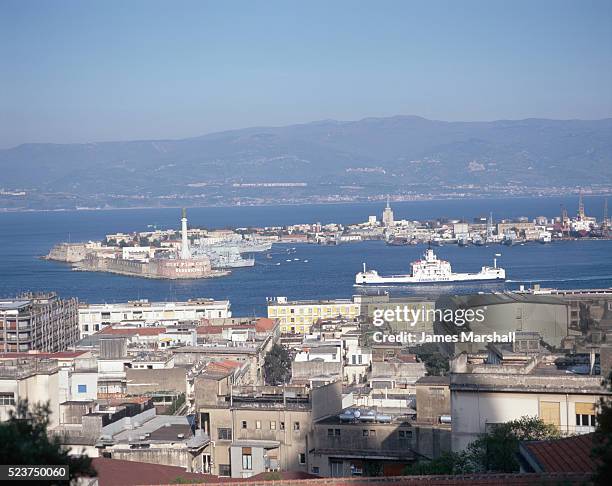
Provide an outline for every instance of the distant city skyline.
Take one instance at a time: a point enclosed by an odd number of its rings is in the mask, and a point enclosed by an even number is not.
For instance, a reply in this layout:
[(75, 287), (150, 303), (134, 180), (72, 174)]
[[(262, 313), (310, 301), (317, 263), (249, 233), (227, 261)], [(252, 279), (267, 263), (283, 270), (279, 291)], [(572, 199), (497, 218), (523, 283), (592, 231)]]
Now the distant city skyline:
[(415, 115), (443, 121), (475, 121), (534, 118), (571, 119), (612, 118), (612, 1), (524, 1), (510, 2), (467, 1), (404, 2), (386, 1), (369, 4), (349, 2), (228, 2), (188, 1), (174, 3), (147, 1), (90, 3), (76, 2), (27, 2), (10, 0), (0, 3), (0, 53), (4, 75), (0, 79), (0, 149), (33, 142), (74, 143), (150, 139), (178, 139), (252, 126), (281, 126), (327, 119), (348, 120), (399, 115)]

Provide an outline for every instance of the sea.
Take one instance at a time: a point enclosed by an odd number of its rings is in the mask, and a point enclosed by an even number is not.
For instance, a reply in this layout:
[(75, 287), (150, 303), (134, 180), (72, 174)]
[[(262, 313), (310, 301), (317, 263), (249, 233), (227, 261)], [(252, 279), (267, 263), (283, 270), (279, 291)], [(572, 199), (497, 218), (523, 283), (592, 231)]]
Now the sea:
[[(282, 296), (292, 299), (350, 298), (353, 294), (375, 291), (354, 286), (354, 277), (364, 263), (384, 274), (409, 273), (409, 264), (424, 252), (426, 246), (388, 246), (379, 240), (330, 246), (304, 244), (275, 244), (270, 252), (256, 254), (256, 265), (251, 268), (235, 269), (230, 276), (213, 279), (170, 281), (71, 270), (71, 265), (39, 259), (55, 244), (64, 241), (102, 240), (106, 234), (180, 227), (180, 208), (151, 209), (96, 210), (0, 213), (0, 297), (12, 297), (26, 291), (55, 291), (62, 297), (76, 297), (88, 303), (117, 302), (140, 299), (167, 301), (197, 298), (229, 299), (235, 316), (264, 315), (268, 298)], [(454, 272), (478, 272), (483, 265), (491, 265), (495, 254), (501, 254), (497, 263), (506, 269), (508, 281), (502, 284), (467, 284), (392, 288), (390, 293), (433, 296), (443, 292), (455, 293), (500, 291), (538, 285), (553, 288), (612, 288), (612, 240), (574, 240), (547, 244), (531, 243), (509, 247), (497, 244), (483, 247), (450, 245), (434, 248), (438, 256), (451, 262)], [(318, 222), (356, 223), (367, 220), (368, 215), (381, 215), (384, 203), (349, 203), (341, 204), (217, 207), (188, 208), (190, 227), (223, 228), (272, 226)], [(527, 197), (525, 198), (440, 200), (391, 203), (396, 219), (425, 220), (443, 217), (472, 219), (493, 213), (494, 219), (559, 215), (563, 204), (571, 215), (577, 213), (577, 197)], [(603, 213), (604, 197), (585, 197), (586, 213), (600, 219)]]

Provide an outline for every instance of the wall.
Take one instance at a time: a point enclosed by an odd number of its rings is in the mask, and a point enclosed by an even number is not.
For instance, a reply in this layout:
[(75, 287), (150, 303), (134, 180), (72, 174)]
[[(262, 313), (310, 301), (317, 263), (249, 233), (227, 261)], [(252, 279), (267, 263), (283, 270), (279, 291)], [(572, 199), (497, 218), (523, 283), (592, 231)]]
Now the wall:
[(462, 451), (467, 445), (487, 430), (487, 424), (503, 423), (524, 416), (541, 417), (541, 402), (559, 402), (559, 415), (561, 432), (577, 432), (575, 422), (575, 402), (598, 403), (600, 395), (596, 394), (573, 394), (533, 393), (483, 392), (461, 391), (451, 390), (452, 441), (452, 451)]
[(131, 395), (139, 395), (153, 392), (170, 391), (180, 393), (186, 393), (186, 369), (181, 367), (176, 368), (150, 369), (133, 369), (128, 368), (126, 371), (127, 385), (127, 393)]

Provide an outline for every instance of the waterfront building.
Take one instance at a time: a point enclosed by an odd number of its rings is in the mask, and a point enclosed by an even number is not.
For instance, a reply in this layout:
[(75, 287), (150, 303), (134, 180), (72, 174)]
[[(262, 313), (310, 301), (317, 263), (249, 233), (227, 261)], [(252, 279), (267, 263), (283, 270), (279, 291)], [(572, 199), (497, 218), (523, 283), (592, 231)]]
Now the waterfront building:
[(343, 299), (312, 301), (290, 301), (285, 297), (278, 297), (268, 300), (267, 314), (270, 319), (279, 319), (281, 333), (307, 334), (310, 330), (311, 325), (322, 319), (329, 319), (337, 317), (355, 319), (359, 317), (360, 313), (360, 304), (353, 299)]
[(78, 299), (61, 299), (54, 293), (40, 293), (38, 294), (25, 294), (14, 299), (0, 299), (0, 352), (26, 352), (32, 350), (51, 352), (63, 351), (76, 344), (79, 338), (78, 315)]
[(153, 302), (143, 299), (124, 303), (86, 304), (81, 302), (78, 309), (78, 321), (81, 337), (93, 334), (110, 325), (125, 323), (142, 326), (149, 325), (175, 325), (182, 321), (198, 321), (202, 319), (225, 318), (231, 318), (231, 305), (229, 300), (195, 299), (186, 301), (164, 302)]

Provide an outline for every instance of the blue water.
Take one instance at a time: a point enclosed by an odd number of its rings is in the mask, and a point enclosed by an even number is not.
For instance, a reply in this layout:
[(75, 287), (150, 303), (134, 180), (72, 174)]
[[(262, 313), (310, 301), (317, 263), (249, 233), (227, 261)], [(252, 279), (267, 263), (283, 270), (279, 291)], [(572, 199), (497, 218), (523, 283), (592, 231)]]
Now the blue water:
[[(266, 297), (283, 295), (297, 299), (349, 297), (360, 289), (353, 288), (354, 275), (364, 262), (383, 273), (404, 273), (409, 271), (409, 263), (423, 253), (424, 247), (390, 247), (381, 242), (352, 243), (338, 246), (295, 245), (274, 245), (271, 260), (258, 253), (255, 268), (235, 270), (230, 277), (209, 280), (175, 281), (152, 280), (100, 273), (73, 272), (67, 264), (39, 260), (56, 242), (101, 239), (108, 233), (146, 230), (148, 225), (155, 224), (160, 228), (179, 227), (180, 209), (137, 209), (131, 210), (0, 213), (0, 296), (10, 296), (26, 290), (55, 290), (63, 296), (76, 296), (88, 302), (115, 302), (141, 298), (169, 300), (205, 297), (230, 299), (235, 315), (260, 314), (265, 310)], [(516, 288), (522, 284), (540, 283), (544, 286), (562, 288), (596, 288), (612, 286), (612, 241), (571, 241), (543, 245), (472, 247), (445, 246), (435, 249), (439, 256), (450, 261), (457, 272), (478, 271), (482, 265), (491, 264), (494, 253), (502, 253), (499, 263), (506, 269), (509, 281), (504, 285), (490, 285), (399, 289), (395, 291), (422, 294), (442, 291), (459, 292)], [(189, 210), (189, 225), (212, 228), (276, 225), (321, 221), (347, 223), (363, 221), (371, 214), (381, 214), (382, 203), (326, 205), (217, 208), (194, 208)], [(526, 198), (522, 199), (409, 202), (393, 204), (396, 219), (425, 219), (445, 216), (470, 218), (492, 212), (496, 218), (556, 216), (562, 203), (571, 214), (576, 212), (577, 198)], [(602, 217), (603, 198), (585, 198), (587, 213)], [(288, 246), (296, 247), (296, 253), (286, 254)]]

